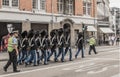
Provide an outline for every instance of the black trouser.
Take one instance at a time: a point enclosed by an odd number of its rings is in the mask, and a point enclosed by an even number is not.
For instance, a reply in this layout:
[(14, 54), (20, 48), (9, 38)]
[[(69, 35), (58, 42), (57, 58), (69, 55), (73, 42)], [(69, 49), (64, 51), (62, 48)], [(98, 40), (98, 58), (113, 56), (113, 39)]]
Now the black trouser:
[(17, 69), (17, 58), (16, 51), (14, 50), (11, 52), (9, 52), (9, 59), (7, 63), (4, 68), (7, 69), (11, 64), (12, 62), (13, 64), (13, 71), (16, 71)]
[(96, 55), (97, 53), (95, 47), (95, 45), (90, 45), (89, 52), (89, 54), (91, 54), (91, 50), (93, 50)]

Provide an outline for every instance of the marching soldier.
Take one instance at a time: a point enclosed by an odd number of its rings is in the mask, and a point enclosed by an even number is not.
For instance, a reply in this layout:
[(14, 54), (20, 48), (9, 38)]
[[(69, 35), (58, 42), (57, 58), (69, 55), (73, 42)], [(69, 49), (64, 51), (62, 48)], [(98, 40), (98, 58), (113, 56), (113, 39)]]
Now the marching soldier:
[(25, 62), (25, 66), (27, 66), (27, 65), (32, 63), (33, 60), (34, 62), (33, 66), (37, 66), (37, 56), (36, 58), (37, 54), (36, 51), (37, 47), (36, 49), (35, 37), (34, 30), (31, 30), (29, 33), (28, 37), (29, 39), (29, 45), (30, 49), (29, 47), (30, 51), (29, 52), (31, 56), (30, 55), (30, 59), (29, 56)]
[(37, 50), (37, 64), (39, 65), (41, 62), (41, 56), (40, 43), (40, 32), (38, 30), (35, 35), (35, 42), (37, 47), (36, 52)]
[(27, 50), (27, 49), (29, 45), (27, 37), (27, 31), (23, 31), (25, 32), (22, 32), (21, 37), (22, 35), (21, 41), (22, 39), (20, 46), (21, 44), (21, 53), (19, 61), (18, 59), (18, 64), (20, 64), (21, 65), (27, 57), (27, 53), (28, 55)]
[(65, 48), (66, 46), (65, 51), (65, 56), (69, 50), (69, 61), (72, 61), (72, 57), (71, 44), (70, 40), (71, 38), (70, 33), (70, 29), (66, 29), (65, 32), (65, 36), (64, 34), (65, 40)]
[(20, 72), (20, 70), (17, 70), (17, 56), (19, 52), (17, 47), (18, 45), (18, 40), (17, 39), (18, 35), (18, 31), (13, 31), (13, 36), (10, 37), (8, 41), (8, 47), (7, 47), (9, 55), (9, 59), (7, 63), (4, 67), (4, 71), (7, 72), (7, 68), (11, 65), (12, 62), (13, 64), (13, 72)]
[(63, 29), (61, 27), (58, 32), (58, 39), (57, 37), (58, 43), (58, 48), (59, 52), (58, 50), (58, 55), (56, 56), (55, 61), (58, 61), (58, 57), (61, 55), (62, 55), (61, 60), (61, 62), (64, 62), (64, 40)]
[(50, 57), (54, 54), (54, 62), (57, 54), (56, 50), (57, 46), (57, 30), (52, 30), (50, 33), (51, 36), (50, 43), (51, 52), (49, 56), (48, 57), (48, 61), (50, 61)]
[(77, 39), (76, 45), (78, 48), (78, 50), (76, 54), (75, 53), (75, 57), (76, 59), (79, 53), (81, 49), (82, 53), (81, 51), (82, 55), (81, 53), (82, 57), (83, 58), (84, 58), (84, 54), (83, 45), (83, 36), (81, 31), (78, 36), (78, 41)]
[(44, 65), (47, 65), (48, 64), (47, 59), (48, 54), (47, 53), (47, 46), (46, 37), (47, 33), (44, 29), (41, 33), (40, 43), (40, 47), (42, 54), (41, 59), (45, 58), (44, 59)]

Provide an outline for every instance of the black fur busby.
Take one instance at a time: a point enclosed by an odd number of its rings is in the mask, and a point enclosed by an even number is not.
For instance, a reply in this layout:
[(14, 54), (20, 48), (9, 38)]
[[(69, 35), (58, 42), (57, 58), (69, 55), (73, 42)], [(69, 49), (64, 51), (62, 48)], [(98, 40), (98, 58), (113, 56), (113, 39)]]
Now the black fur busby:
[(42, 30), (40, 34), (41, 34), (41, 37), (45, 37), (47, 35), (47, 31), (46, 30)]
[(33, 29), (29, 31), (28, 34), (28, 38), (32, 38), (34, 35), (35, 34)]
[(61, 36), (62, 35), (64, 31), (63, 28), (60, 28), (58, 31), (58, 35)]
[(21, 34), (22, 39), (23, 38), (27, 37), (28, 33), (27, 31), (23, 31)]
[(83, 33), (81, 32), (79, 32), (78, 37), (79, 38), (83, 37)]
[(55, 29), (50, 32), (50, 36), (53, 37), (56, 35), (56, 30)]
[(41, 32), (37, 31), (35, 33), (35, 38), (39, 37), (40, 33)]
[(64, 31), (64, 35), (69, 35), (70, 33), (70, 29), (65, 29)]

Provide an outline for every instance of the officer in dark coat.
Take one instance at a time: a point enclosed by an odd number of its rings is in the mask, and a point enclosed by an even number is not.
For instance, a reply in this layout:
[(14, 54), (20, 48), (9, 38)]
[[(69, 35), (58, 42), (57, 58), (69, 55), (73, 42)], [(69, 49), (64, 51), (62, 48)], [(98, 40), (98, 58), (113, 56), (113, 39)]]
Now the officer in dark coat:
[(62, 55), (61, 60), (61, 62), (64, 62), (64, 45), (65, 41), (63, 32), (64, 32), (63, 28), (60, 28), (58, 32), (58, 38), (57, 36), (58, 46), (58, 54), (55, 59), (55, 61), (58, 61), (58, 57), (61, 55)]
[(21, 47), (21, 53), (19, 61), (18, 59), (18, 64), (20, 64), (21, 66), (22, 62), (25, 62), (23, 61), (27, 58), (28, 54), (27, 49), (29, 45), (29, 43), (27, 37), (27, 33), (28, 35), (27, 31), (24, 31), (23, 33), (22, 31), (21, 38), (22, 36), (21, 41), (21, 45), (20, 43)]
[(48, 61), (49, 61), (51, 56), (54, 54), (54, 62), (57, 55), (56, 49), (57, 47), (57, 30), (52, 30), (50, 33), (51, 38), (50, 39), (50, 44), (51, 52), (49, 56), (48, 57)]
[(81, 51), (82, 55), (81, 53), (82, 57), (83, 58), (84, 58), (84, 54), (83, 45), (83, 33), (81, 31), (78, 35), (78, 39), (76, 43), (76, 45), (78, 48), (78, 50), (76, 54), (75, 53), (75, 57), (76, 59), (79, 53), (81, 49), (82, 53)]
[(69, 61), (72, 61), (72, 55), (71, 46), (71, 42), (70, 29), (65, 29), (64, 33), (65, 41), (65, 56), (69, 50)]

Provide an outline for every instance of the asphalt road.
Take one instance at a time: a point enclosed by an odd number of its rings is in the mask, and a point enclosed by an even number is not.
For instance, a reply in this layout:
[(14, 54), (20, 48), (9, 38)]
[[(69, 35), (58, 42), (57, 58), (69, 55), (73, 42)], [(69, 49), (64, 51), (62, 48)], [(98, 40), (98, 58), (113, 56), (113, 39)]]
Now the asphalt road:
[(23, 66), (19, 66), (19, 69), (23, 72), (17, 73), (12, 73), (12, 71), (11, 67), (9, 68), (7, 73), (5, 73), (2, 69), (3, 65), (7, 62), (3, 61), (5, 62), (0, 62), (0, 75), (1, 73), (0, 77), (120, 77), (120, 48), (118, 47), (114, 48), (114, 50), (109, 48), (109, 52), (107, 49), (102, 48), (100, 49), (105, 51), (104, 52), (100, 52), (96, 55), (94, 54), (90, 55), (86, 55), (84, 59), (83, 59), (79, 57), (78, 59), (74, 59), (73, 61), (67, 61), (67, 60), (66, 58), (66, 62), (62, 63), (60, 62), (56, 63), (52, 62), (48, 65), (42, 65), (34, 67), (33, 66), (25, 67), (22, 65)]

